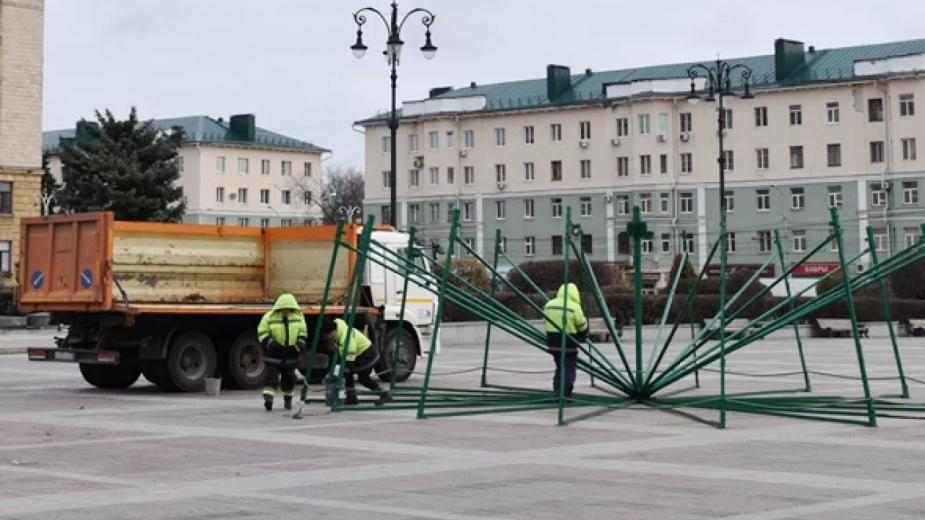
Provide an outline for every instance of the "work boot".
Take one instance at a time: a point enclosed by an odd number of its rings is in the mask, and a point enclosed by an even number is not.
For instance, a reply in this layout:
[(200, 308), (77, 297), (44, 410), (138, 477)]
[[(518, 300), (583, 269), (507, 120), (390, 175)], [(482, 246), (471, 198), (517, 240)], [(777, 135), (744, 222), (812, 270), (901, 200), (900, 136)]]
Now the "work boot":
[(292, 396), (284, 396), (284, 408), (287, 410), (292, 410)]
[(347, 390), (345, 404), (349, 406), (358, 405), (359, 401), (356, 392), (351, 390)]
[(375, 402), (375, 406), (380, 407), (390, 402), (392, 402), (393, 398), (388, 391), (381, 391), (379, 397), (379, 399)]
[(268, 395), (264, 395), (264, 407), (267, 412), (271, 412), (273, 408), (273, 396)]

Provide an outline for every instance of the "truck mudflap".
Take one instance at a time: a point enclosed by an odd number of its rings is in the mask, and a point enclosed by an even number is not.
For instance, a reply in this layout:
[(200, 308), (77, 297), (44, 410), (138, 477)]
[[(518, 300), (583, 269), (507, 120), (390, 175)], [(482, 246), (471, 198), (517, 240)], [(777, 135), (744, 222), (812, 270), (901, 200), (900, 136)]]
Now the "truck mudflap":
[(118, 365), (120, 360), (119, 352), (103, 350), (99, 351), (70, 349), (32, 347), (27, 349), (28, 361), (50, 361), (89, 364), (114, 365)]

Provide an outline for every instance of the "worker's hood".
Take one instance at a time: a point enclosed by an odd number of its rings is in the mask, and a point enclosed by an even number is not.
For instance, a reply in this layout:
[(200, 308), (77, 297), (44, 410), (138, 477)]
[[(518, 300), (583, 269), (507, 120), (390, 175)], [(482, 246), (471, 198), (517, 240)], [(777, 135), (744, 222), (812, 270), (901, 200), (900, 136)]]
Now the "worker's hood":
[(558, 291), (556, 297), (560, 299), (567, 299), (573, 303), (580, 304), (580, 297), (579, 292), (576, 285), (572, 283), (568, 283), (561, 286)]
[(300, 309), (297, 301), (293, 295), (288, 293), (284, 293), (278, 297), (273, 307), (273, 311), (278, 311), (284, 309), (289, 309), (298, 312), (300, 311)]

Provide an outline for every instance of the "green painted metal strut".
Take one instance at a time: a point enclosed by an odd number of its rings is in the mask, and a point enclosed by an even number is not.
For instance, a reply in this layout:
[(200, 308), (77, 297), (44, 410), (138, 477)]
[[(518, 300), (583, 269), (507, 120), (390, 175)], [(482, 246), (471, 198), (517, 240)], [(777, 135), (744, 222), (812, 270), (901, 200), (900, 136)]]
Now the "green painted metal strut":
[(643, 368), (642, 325), (643, 318), (642, 307), (642, 271), (641, 240), (649, 234), (646, 223), (641, 219), (639, 206), (633, 206), (632, 219), (627, 225), (627, 235), (633, 240), (634, 297), (635, 363), (635, 373), (631, 374), (634, 384), (637, 398), (644, 398), (643, 382), (645, 377)]
[[(408, 295), (408, 290), (410, 277), (407, 269), (403, 276), (403, 286), (401, 294), (401, 303), (400, 308), (398, 330), (395, 336), (396, 340), (392, 355), (391, 364), (389, 372), (389, 386), (390, 392), (395, 390), (397, 376), (399, 357), (404, 336), (406, 306)], [(415, 243), (415, 227), (410, 227), (408, 236), (409, 236), (406, 253), (409, 263), (413, 263)]]
[[(805, 392), (811, 392), (811, 384), (806, 362), (798, 323), (794, 321), (793, 326), (800, 362), (801, 368), (804, 378)], [(774, 229), (774, 236), (775, 246), (782, 272), (786, 272), (788, 269), (780, 236), (779, 229)], [(790, 302), (790, 311), (794, 308), (789, 277), (789, 275), (784, 274), (784, 281), (787, 297)]]
[[(497, 271), (502, 239), (500, 228), (496, 230), (494, 247), (493, 262), (493, 269), (490, 290), (490, 297), (494, 300), (497, 289), (497, 280), (498, 276)], [(483, 360), (481, 370), (481, 377), (480, 386), (485, 387), (487, 384), (487, 372), (491, 337), (492, 321), (488, 321), (486, 325), (486, 334), (484, 347)]]
[(562, 427), (565, 423), (564, 416), (566, 376), (566, 351), (569, 338), (568, 330), (569, 310), (569, 295), (568, 291), (569, 277), (569, 258), (571, 250), (570, 244), (571, 232), (571, 208), (567, 206), (563, 239), (564, 241), (563, 260), (564, 264), (563, 281), (563, 286), (565, 289), (563, 300), (563, 308), (560, 331), (560, 345), (558, 375), (558, 425)]
[[(897, 342), (889, 299), (889, 295), (885, 280), (881, 277), (878, 282), (882, 308), (883, 313), (883, 317), (886, 322), (891, 342), (892, 349), (897, 367), (901, 388), (903, 398), (909, 398), (909, 391)], [(876, 268), (879, 264), (872, 227), (868, 226), (866, 230), (869, 251), (873, 268)]]

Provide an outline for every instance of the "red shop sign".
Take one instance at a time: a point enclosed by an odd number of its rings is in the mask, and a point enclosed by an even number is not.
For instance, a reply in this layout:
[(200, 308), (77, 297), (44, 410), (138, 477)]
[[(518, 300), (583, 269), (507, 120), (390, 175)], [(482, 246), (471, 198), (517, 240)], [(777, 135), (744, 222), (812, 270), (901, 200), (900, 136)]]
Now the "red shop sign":
[(808, 263), (797, 266), (791, 274), (796, 277), (821, 277), (839, 269), (840, 265), (837, 263)]

